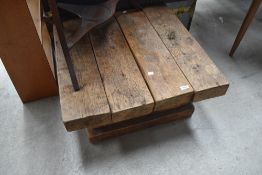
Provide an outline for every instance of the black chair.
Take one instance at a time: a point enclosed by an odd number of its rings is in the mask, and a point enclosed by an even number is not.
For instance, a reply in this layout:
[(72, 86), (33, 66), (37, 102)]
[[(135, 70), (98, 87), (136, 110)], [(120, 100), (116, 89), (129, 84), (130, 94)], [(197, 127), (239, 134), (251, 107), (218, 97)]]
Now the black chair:
[[(53, 22), (56, 27), (58, 35), (61, 45), (65, 58), (74, 90), (76, 91), (80, 89), (79, 85), (74, 68), (73, 62), (69, 52), (73, 45), (83, 37), (86, 33), (99, 24), (103, 23), (109, 19), (114, 15), (116, 8), (117, 4), (119, 0), (57, 0), (48, 0), (48, 4), (53, 16)], [(59, 14), (58, 7), (59, 7), (77, 15), (81, 20), (81, 25), (77, 31), (73, 35), (66, 39), (63, 29), (63, 25)]]

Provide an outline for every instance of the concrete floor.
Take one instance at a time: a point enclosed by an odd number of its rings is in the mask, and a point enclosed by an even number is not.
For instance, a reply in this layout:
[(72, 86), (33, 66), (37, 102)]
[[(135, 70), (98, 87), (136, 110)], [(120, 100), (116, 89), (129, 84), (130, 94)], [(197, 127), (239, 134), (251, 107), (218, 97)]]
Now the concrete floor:
[(62, 174), (60, 175), (87, 174), (115, 175), (120, 174), (202, 174), (231, 174), (262, 174), (262, 77), (262, 37), (261, 33), (262, 27), (262, 16), (260, 11), (237, 52), (234, 59), (227, 56), (241, 22), (248, 8), (250, 2), (246, 0), (199, 0), (191, 29), (192, 33), (231, 82), (230, 88), (226, 96), (202, 102), (196, 104), (196, 111), (192, 118), (186, 121), (156, 127), (104, 142), (95, 146), (88, 142), (84, 131), (68, 133), (64, 129), (60, 116), (59, 101), (57, 97), (23, 105), (20, 100), (1, 63), (0, 66), (0, 175), (6, 175), (17, 174), (21, 175)]

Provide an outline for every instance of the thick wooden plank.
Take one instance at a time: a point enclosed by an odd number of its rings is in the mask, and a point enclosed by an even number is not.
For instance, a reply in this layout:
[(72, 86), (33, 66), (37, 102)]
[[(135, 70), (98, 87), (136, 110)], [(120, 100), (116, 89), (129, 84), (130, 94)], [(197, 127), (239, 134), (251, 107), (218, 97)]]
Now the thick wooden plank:
[(112, 121), (114, 122), (124, 120), (130, 118), (142, 116), (151, 113), (153, 109), (154, 103), (153, 99), (140, 72), (138, 67), (121, 31), (115, 19), (111, 19), (108, 23), (104, 25), (99, 28), (92, 30), (90, 34), (91, 40), (98, 65), (102, 78), (109, 103), (112, 113)]
[(72, 85), (67, 66), (64, 57), (60, 43), (57, 36), (55, 31), (55, 42), (57, 65), (57, 73), (59, 88), (61, 109), (62, 113), (62, 118), (66, 128), (69, 131), (77, 130), (85, 128), (91, 126), (95, 126), (100, 124), (107, 123), (111, 122), (111, 117), (110, 110), (100, 75), (97, 66), (90, 42), (88, 36), (84, 37), (76, 46), (72, 48), (70, 52), (72, 57), (75, 68), (76, 73), (81, 89), (75, 92)]
[(55, 72), (53, 57), (53, 52), (51, 40), (46, 24), (43, 21), (42, 24), (42, 44), (48, 61), (50, 67), (55, 78)]
[(198, 43), (185, 28), (182, 24), (178, 19), (172, 10), (166, 7), (150, 7), (144, 9), (144, 11), (157, 32), (175, 59), (177, 63), (191, 84), (195, 92), (194, 101), (198, 101), (222, 95), (224, 95), (228, 89), (229, 83)]
[(118, 17), (118, 21), (133, 53), (139, 65), (141, 70), (154, 98), (156, 104), (155, 107), (155, 111), (165, 110), (175, 108), (190, 103), (193, 97), (193, 90), (171, 55), (159, 37), (156, 32), (147, 19), (143, 12), (140, 11), (131, 13), (123, 14)]
[(42, 34), (41, 27), (42, 27), (41, 24), (41, 1), (39, 0), (26, 0), (30, 13), (34, 23), (39, 37), (42, 42), (41, 32)]
[(56, 82), (53, 76), (47, 60), (42, 46), (33, 21), (30, 14), (26, 1), (21, 1), (10, 0), (6, 1), (1, 1), (0, 10), (1, 27), (0, 28), (0, 56), (5, 67), (17, 91), (23, 102), (33, 101), (41, 98), (46, 97), (57, 95), (58, 93)]
[(125, 121), (124, 123), (114, 124), (111, 126), (109, 126), (101, 128), (91, 129), (91, 128), (87, 130), (88, 136), (89, 139), (91, 143), (95, 143), (111, 138), (119, 136), (133, 132), (158, 125), (168, 123), (179, 120), (189, 118), (193, 114), (194, 110), (194, 109), (193, 105), (188, 105), (178, 109), (155, 113), (150, 115), (139, 118), (134, 121), (134, 119), (128, 120), (130, 121)]

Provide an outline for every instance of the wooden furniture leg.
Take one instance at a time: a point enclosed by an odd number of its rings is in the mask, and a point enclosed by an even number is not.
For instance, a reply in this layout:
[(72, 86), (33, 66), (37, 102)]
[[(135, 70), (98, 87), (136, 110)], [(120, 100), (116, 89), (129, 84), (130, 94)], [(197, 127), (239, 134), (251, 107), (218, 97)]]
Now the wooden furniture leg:
[(253, 0), (253, 1), (246, 16), (244, 20), (237, 36), (231, 50), (229, 55), (232, 57), (234, 53), (238, 47), (246, 32), (259, 7), (262, 1), (262, 0)]

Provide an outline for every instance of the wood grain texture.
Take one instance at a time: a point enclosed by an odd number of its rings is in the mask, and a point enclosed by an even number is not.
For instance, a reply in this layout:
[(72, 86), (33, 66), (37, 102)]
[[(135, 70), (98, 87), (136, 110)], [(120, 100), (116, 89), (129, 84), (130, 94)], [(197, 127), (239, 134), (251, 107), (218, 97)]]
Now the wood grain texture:
[(156, 104), (155, 107), (155, 111), (171, 109), (187, 104), (191, 102), (193, 97), (193, 90), (186, 78), (181, 71), (171, 55), (142, 11), (138, 12), (129, 13), (118, 16), (118, 21), (133, 53), (139, 65), (145, 79), (154, 98)]
[(168, 123), (179, 120), (189, 118), (193, 114), (194, 110), (194, 106), (192, 105), (187, 105), (183, 107), (178, 109), (155, 113), (150, 115), (135, 119), (132, 119), (123, 123), (118, 123), (111, 126), (109, 126), (101, 128), (94, 128), (96, 129), (89, 128), (87, 131), (89, 140), (91, 143), (95, 143), (108, 139), (126, 134), (151, 127), (162, 124)]
[(214, 97), (220, 96), (225, 94), (228, 88), (229, 84), (224, 76), (197, 42), (185, 28), (176, 16), (174, 12), (170, 9), (166, 7), (149, 7), (144, 9), (144, 11), (153, 26), (175, 59), (177, 63), (191, 84), (194, 90), (195, 95), (194, 97), (194, 101), (199, 101)]
[(32, 18), (29, 11), (26, 1), (20, 1), (10, 0), (8, 1), (1, 1), (0, 12), (1, 23), (0, 32), (0, 56), (5, 67), (17, 91), (23, 102), (33, 101), (41, 98), (46, 97), (57, 95), (58, 93), (56, 82), (53, 76), (47, 60), (42, 46), (35, 26)]
[(90, 33), (91, 40), (98, 65), (104, 85), (105, 89), (108, 99), (112, 114), (112, 121), (114, 122), (124, 120), (149, 114), (153, 111), (154, 102), (152, 97), (141, 74), (132, 54), (118, 25), (114, 18), (107, 23), (99, 28), (94, 29)]
[(54, 29), (55, 33), (55, 42), (57, 65), (57, 74), (59, 87), (60, 97), (60, 101), (63, 121), (67, 130), (70, 131), (82, 129), (90, 126), (94, 126), (99, 125), (105, 123), (111, 122), (111, 117), (110, 110), (99, 72), (97, 66), (89, 38), (86, 36), (80, 40), (78, 44), (70, 50), (76, 73), (81, 89), (78, 91), (74, 91), (66, 63), (64, 57), (60, 43), (57, 36), (56, 29)]

